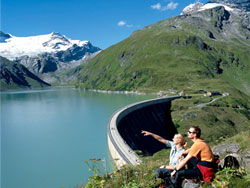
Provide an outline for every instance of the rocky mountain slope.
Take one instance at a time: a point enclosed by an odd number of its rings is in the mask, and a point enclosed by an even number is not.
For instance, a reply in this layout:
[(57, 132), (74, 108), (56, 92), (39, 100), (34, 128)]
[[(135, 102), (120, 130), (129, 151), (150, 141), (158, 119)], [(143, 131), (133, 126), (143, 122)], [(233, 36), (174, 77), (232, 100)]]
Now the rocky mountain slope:
[[(57, 73), (57, 75), (69, 69), (77, 66), (84, 60), (89, 58), (93, 54), (101, 50), (99, 48), (94, 46), (88, 41), (72, 40), (63, 35), (54, 32), (50, 34), (46, 35), (35, 36), (27, 37), (16, 37), (6, 33), (0, 32), (0, 55), (11, 60), (13, 60), (22, 64), (26, 67), (32, 72), (38, 75), (45, 80), (51, 82), (55, 79), (52, 79), (54, 74), (47, 74), (50, 73)], [(43, 74), (48, 73), (45, 75)]]
[(248, 0), (212, 0), (208, 2), (211, 3), (222, 3), (222, 4), (230, 6), (230, 7), (240, 9), (245, 11), (248, 12), (250, 11), (250, 1)]
[(1, 91), (9, 89), (22, 89), (29, 88), (29, 89), (34, 88), (38, 88), (47, 87), (51, 85), (43, 81), (35, 75), (29, 71), (26, 67), (18, 63), (9, 60), (5, 58), (0, 56), (0, 81), (1, 85), (0, 89)]

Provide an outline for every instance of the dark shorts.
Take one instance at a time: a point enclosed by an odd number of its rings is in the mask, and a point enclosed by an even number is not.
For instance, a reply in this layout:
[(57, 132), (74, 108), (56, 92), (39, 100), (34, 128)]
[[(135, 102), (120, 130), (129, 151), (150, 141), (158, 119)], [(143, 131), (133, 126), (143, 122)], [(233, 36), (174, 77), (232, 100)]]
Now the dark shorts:
[(159, 178), (165, 179), (163, 178), (168, 177), (171, 175), (172, 170), (170, 170), (163, 168), (159, 168), (153, 171), (157, 172), (156, 173), (156, 177)]

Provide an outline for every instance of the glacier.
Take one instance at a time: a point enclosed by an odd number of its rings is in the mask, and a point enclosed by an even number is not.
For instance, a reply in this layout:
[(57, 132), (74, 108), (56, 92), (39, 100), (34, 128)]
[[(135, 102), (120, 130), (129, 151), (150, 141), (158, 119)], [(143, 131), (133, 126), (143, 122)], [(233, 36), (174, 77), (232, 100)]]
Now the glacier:
[(61, 51), (65, 51), (70, 48), (74, 45), (76, 45), (80, 47), (87, 46), (89, 42), (90, 41), (87, 41), (73, 40), (65, 36), (60, 34), (61, 33), (51, 32), (53, 33), (43, 35), (24, 37), (17, 37), (10, 34), (6, 34), (10, 36), (11, 37), (2, 38), (0, 44), (0, 55), (10, 60), (14, 60), (17, 58), (25, 55), (31, 57), (37, 56), (38, 54), (49, 53), (53, 53)]

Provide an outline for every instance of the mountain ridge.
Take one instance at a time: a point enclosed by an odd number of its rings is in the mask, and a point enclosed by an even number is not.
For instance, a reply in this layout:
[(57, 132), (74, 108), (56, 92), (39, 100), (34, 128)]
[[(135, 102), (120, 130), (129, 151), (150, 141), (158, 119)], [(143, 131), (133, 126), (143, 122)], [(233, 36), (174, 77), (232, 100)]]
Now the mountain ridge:
[(18, 37), (8, 34), (6, 34), (1, 31), (2, 41), (5, 41), (1, 43), (0, 42), (1, 47), (0, 54), (8, 59), (13, 60), (18, 57), (20, 57), (26, 55), (31, 56), (29, 57), (35, 56), (39, 54), (46, 53), (55, 53), (61, 51), (65, 51), (70, 48), (72, 48), (75, 44), (79, 47), (83, 47), (84, 46), (88, 47), (91, 41), (87, 41), (73, 40), (57, 32), (53, 32), (49, 34), (33, 36), (25, 37)]
[(250, 1), (248, 0), (211, 0), (207, 3), (221, 3), (227, 5), (228, 5), (233, 8), (236, 8), (244, 10), (249, 12), (250, 10)]
[(8, 59), (18, 62), (28, 68), (30, 71), (49, 83), (60, 82), (60, 74), (65, 72), (70, 69), (79, 65), (88, 59), (92, 57), (102, 49), (94, 46), (88, 41), (73, 40), (59, 33), (55, 32), (50, 33), (50, 34), (34, 36), (26, 37), (16, 37), (10, 34), (6, 34), (0, 31), (0, 55)]
[(191, 4), (183, 9), (181, 15), (186, 14), (191, 14), (196, 12), (201, 11), (208, 9), (214, 8), (219, 6), (223, 6), (226, 10), (238, 15), (238, 16), (241, 20), (241, 22), (244, 26), (246, 28), (249, 30), (250, 30), (250, 2), (247, 0), (212, 0), (205, 4), (198, 2)]
[(24, 66), (18, 63), (9, 60), (5, 58), (0, 56), (0, 68), (1, 66), (0, 73), (0, 81), (1, 85), (0, 90), (2, 91), (10, 89), (23, 89), (40, 88), (49, 87), (50, 85), (42, 80), (38, 77), (32, 73)]

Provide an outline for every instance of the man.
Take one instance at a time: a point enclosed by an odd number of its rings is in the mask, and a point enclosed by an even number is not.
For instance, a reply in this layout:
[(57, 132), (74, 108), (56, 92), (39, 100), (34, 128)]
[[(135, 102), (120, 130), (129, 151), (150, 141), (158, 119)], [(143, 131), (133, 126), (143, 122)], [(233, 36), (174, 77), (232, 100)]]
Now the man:
[[(190, 138), (194, 143), (191, 148), (183, 152), (180, 156), (184, 155), (188, 155), (179, 163), (171, 174), (171, 177), (175, 177), (175, 184), (178, 188), (179, 187), (181, 183), (181, 179), (184, 177), (198, 177), (203, 178), (203, 180), (207, 182), (211, 182), (215, 172), (214, 165), (214, 157), (212, 152), (210, 148), (205, 142), (205, 141), (200, 138), (201, 132), (200, 128), (196, 126), (191, 126), (189, 129), (188, 134), (188, 138)], [(193, 168), (189, 168), (184, 170), (179, 170), (182, 168), (187, 164), (188, 164)]]

